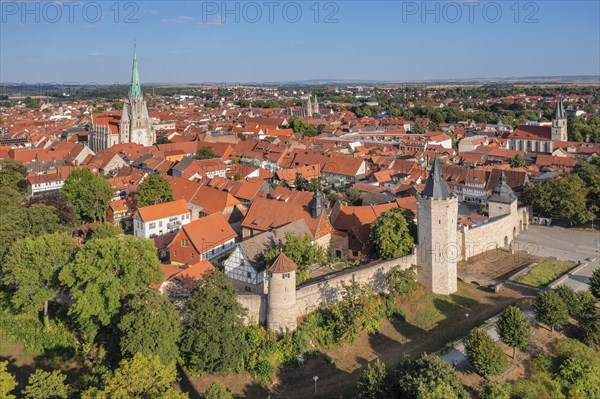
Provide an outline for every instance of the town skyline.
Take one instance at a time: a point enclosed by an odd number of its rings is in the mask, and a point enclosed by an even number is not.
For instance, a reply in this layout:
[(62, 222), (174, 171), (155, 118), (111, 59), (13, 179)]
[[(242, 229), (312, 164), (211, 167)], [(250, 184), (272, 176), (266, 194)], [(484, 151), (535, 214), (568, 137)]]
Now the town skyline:
[(286, 82), (320, 80), (378, 81), (391, 82), (550, 76), (597, 76), (600, 69), (599, 6), (596, 2), (557, 2), (544, 3), (456, 2), (398, 2), (373, 2), (367, 6), (356, 2), (278, 3), (275, 9), (248, 8), (245, 3), (192, 3), (176, 2), (170, 7), (160, 2), (145, 3), (121, 2), (117, 8), (101, 3), (85, 2), (79, 7), (67, 8), (64, 2), (50, 8), (49, 2), (2, 3), (2, 82), (70, 82), (108, 84), (125, 81), (123, 67), (129, 64), (134, 40), (137, 40), (142, 81), (160, 83), (199, 82)]

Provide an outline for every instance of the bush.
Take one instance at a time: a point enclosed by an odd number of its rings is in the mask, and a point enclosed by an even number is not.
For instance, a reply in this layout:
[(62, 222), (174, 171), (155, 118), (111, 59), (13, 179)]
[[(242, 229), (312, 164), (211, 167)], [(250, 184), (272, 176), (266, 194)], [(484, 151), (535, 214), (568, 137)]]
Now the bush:
[(233, 399), (233, 395), (224, 387), (216, 381), (212, 383), (202, 395), (203, 399)]

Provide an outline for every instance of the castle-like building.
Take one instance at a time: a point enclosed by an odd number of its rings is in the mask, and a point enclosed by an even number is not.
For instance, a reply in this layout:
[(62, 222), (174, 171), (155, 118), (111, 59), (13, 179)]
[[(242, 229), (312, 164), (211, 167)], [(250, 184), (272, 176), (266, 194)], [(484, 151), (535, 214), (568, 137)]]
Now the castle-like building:
[(354, 269), (349, 269), (326, 278), (297, 288), (295, 275), (296, 265), (282, 253), (267, 270), (267, 294), (249, 295), (239, 295), (238, 300), (247, 310), (247, 322), (264, 323), (273, 331), (294, 331), (297, 327), (297, 318), (328, 304), (340, 301), (343, 286), (351, 282), (369, 283), (377, 291), (385, 290), (385, 274), (393, 267), (409, 268), (417, 265), (417, 277), (420, 283), (436, 294), (449, 295), (457, 291), (458, 279), (457, 266), (458, 262), (488, 251), (500, 248), (512, 249), (513, 241), (519, 233), (528, 228), (529, 212), (526, 207), (518, 207), (517, 198), (502, 174), (488, 201), (489, 218), (486, 223), (473, 227), (458, 227), (458, 198), (448, 187), (438, 160), (435, 159), (423, 191), (417, 195), (417, 211), (418, 243), (411, 253), (401, 258)]
[(156, 136), (148, 112), (147, 106), (142, 93), (139, 76), (137, 59), (135, 45), (134, 51), (131, 84), (129, 91), (129, 96), (124, 102), (121, 115), (109, 114), (102, 115), (95, 118), (92, 115), (90, 133), (88, 141), (88, 146), (94, 151), (105, 149), (117, 144), (128, 143), (136, 143), (146, 146), (150, 146), (154, 144), (156, 140)]

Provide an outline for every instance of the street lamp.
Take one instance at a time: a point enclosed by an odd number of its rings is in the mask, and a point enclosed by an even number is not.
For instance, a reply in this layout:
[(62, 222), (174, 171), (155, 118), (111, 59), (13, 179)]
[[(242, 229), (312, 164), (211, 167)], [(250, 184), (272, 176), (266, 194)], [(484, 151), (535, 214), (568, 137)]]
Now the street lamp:
[(318, 376), (314, 376), (313, 378), (315, 383), (315, 395), (317, 392), (317, 382), (319, 377)]

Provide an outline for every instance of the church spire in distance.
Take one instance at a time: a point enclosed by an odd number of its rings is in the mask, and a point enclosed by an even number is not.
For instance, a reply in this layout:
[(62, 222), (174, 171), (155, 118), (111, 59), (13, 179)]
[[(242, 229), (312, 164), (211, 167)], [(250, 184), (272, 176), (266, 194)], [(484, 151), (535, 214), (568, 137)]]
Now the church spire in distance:
[(136, 51), (136, 43), (134, 40), (134, 53), (133, 60), (132, 75), (130, 91), (130, 96), (133, 98), (138, 98), (142, 97), (142, 93), (140, 83), (139, 77), (137, 60)]

